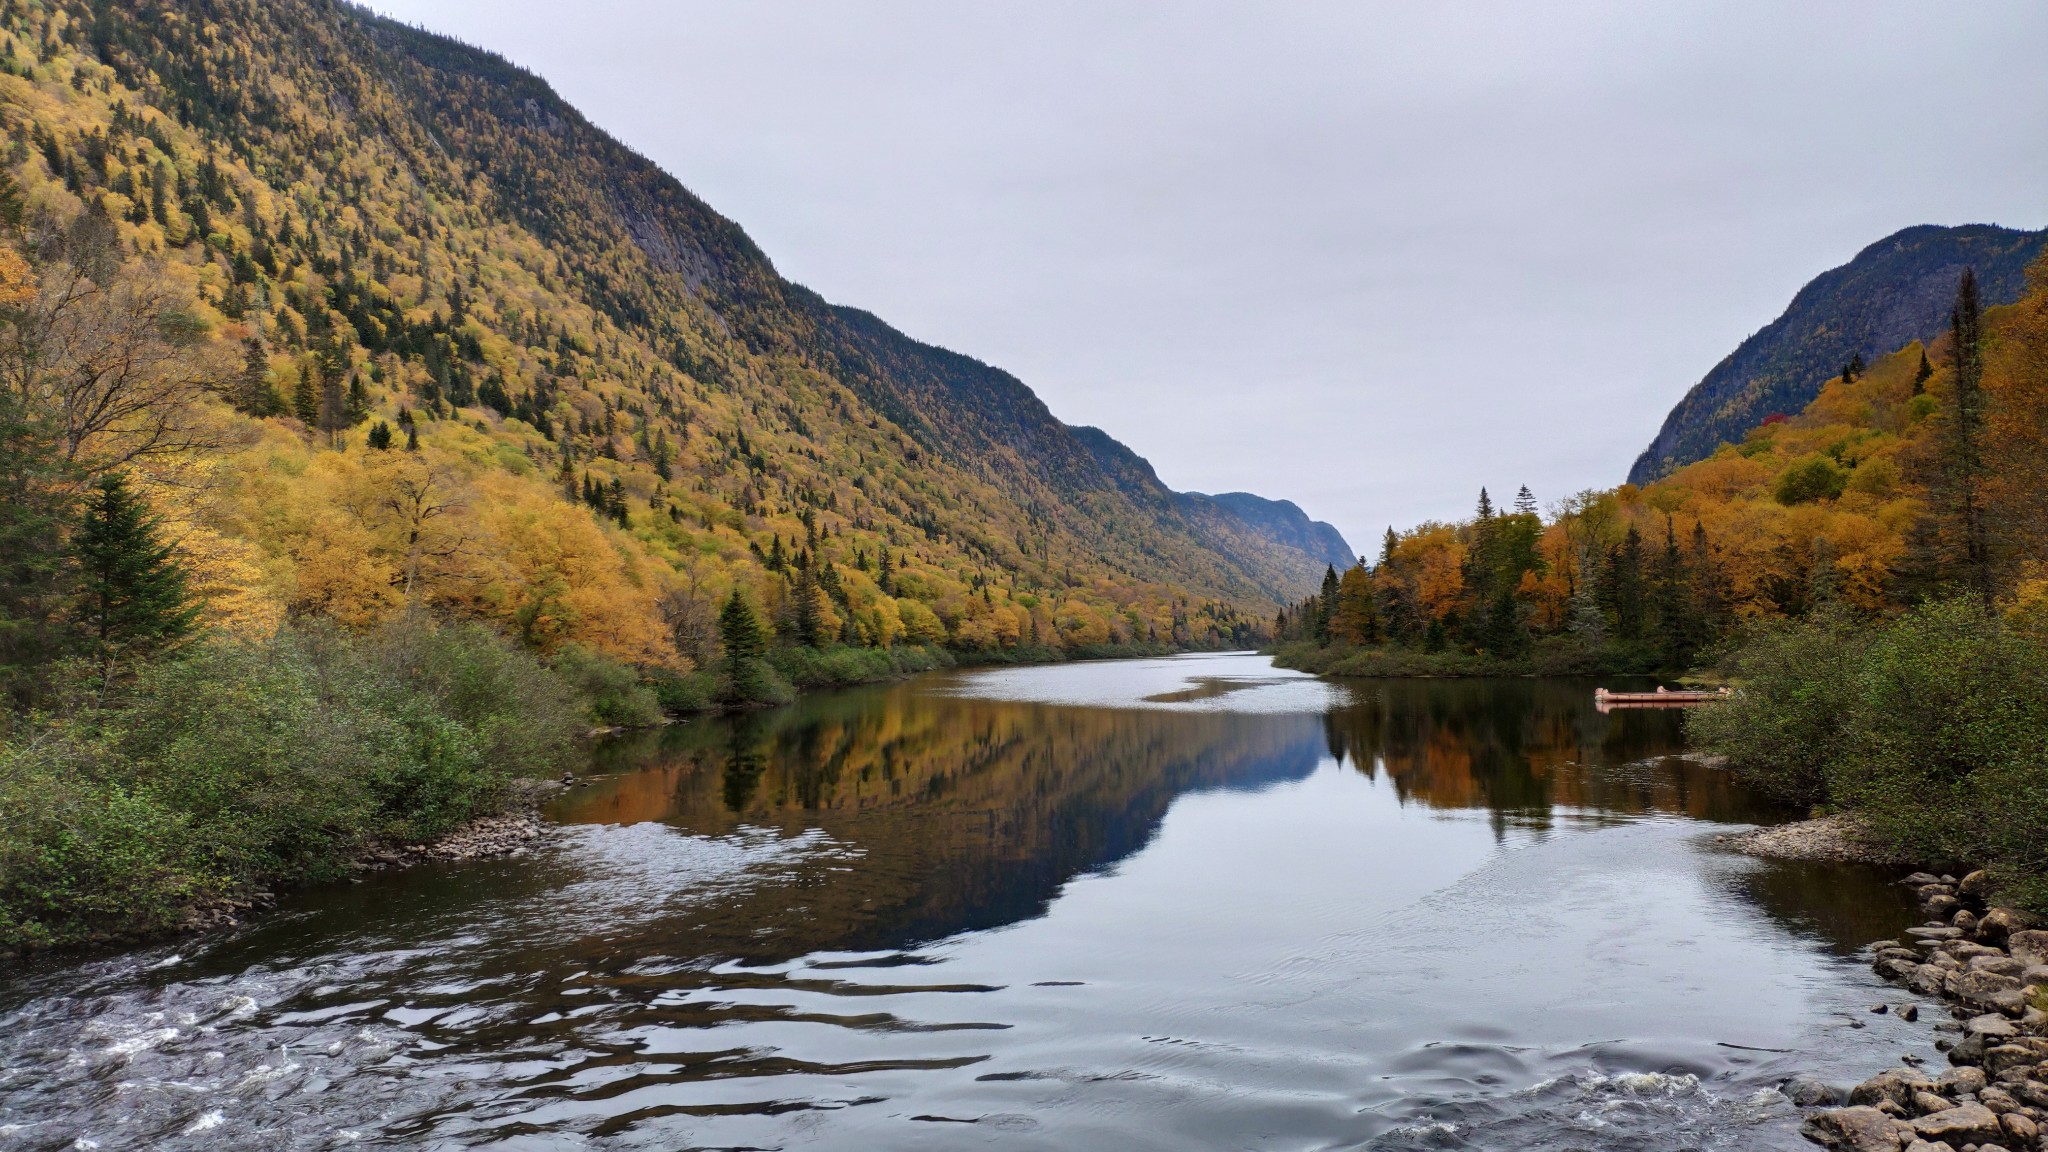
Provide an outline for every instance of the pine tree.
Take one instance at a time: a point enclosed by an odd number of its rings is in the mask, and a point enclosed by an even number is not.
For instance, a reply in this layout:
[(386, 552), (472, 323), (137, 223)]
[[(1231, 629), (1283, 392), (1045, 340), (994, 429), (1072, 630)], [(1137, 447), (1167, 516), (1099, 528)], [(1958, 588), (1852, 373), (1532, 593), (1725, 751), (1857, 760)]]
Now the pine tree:
[(1924, 394), (1926, 382), (1934, 375), (1934, 369), (1928, 357), (1925, 347), (1921, 346), (1919, 366), (1916, 371), (1911, 394), (1917, 396)]
[(174, 545), (159, 540), (160, 523), (128, 488), (124, 476), (111, 472), (95, 481), (74, 544), (82, 579), (77, 614), (104, 664), (167, 647), (192, 633), (200, 610), (187, 591), (185, 572), (175, 559)]
[(418, 452), (420, 447), (417, 425), (409, 423), (406, 426), (406, 434), (405, 452)]
[(1326, 572), (1322, 582), (1316, 608), (1315, 639), (1326, 643), (1331, 637), (1331, 625), (1336, 613), (1340, 582), (1333, 565), (1326, 565)]
[(1642, 564), (1642, 540), (1639, 531), (1631, 523), (1621, 544), (1611, 551), (1601, 588), (1608, 598), (1608, 609), (1614, 616), (1616, 634), (1622, 641), (1632, 643), (1641, 638), (1644, 621), (1645, 604)]
[(392, 431), (387, 423), (380, 421), (372, 426), (366, 436), (366, 440), (368, 447), (374, 450), (385, 451), (391, 449), (393, 442), (393, 436)]

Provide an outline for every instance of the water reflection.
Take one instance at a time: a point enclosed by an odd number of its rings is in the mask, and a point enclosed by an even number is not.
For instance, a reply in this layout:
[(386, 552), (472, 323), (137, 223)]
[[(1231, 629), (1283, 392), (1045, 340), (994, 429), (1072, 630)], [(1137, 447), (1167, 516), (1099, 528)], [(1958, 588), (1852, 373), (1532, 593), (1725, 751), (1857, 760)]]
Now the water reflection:
[(0, 988), (0, 1149), (386, 1146), (539, 1150), (713, 1147), (1117, 1149), (1234, 1147), (1612, 1149), (1671, 1146), (1798, 1149), (1795, 1114), (1769, 1087), (1790, 1072), (1855, 1076), (1930, 1037), (1861, 1010), (1880, 987), (1846, 952), (1912, 916), (1886, 876), (1837, 867), (1765, 865), (1714, 850), (1712, 823), (1774, 818), (1724, 775), (1685, 758), (1672, 713), (1594, 711), (1590, 684), (1530, 681), (1322, 683), (1239, 655), (934, 676), (606, 742), (553, 814), (568, 825), (557, 844), (529, 858), (431, 867), (295, 897), (286, 910), (236, 933), (108, 960), (53, 962)]

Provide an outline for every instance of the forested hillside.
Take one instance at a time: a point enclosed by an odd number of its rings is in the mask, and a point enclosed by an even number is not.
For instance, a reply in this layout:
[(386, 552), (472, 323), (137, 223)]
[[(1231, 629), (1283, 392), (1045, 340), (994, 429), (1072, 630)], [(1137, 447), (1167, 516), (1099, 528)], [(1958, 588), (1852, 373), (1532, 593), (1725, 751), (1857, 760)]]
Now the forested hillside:
[(2048, 234), (1981, 225), (1945, 227), (1923, 225), (1905, 229), (1865, 248), (1849, 263), (1824, 273), (1803, 287), (1780, 317), (1742, 343), (1684, 396), (1629, 472), (1629, 483), (1648, 484), (1674, 469), (1707, 458), (1723, 443), (1738, 442), (1750, 428), (1773, 416), (1799, 413), (1844, 366), (1873, 360), (1916, 340), (1929, 341), (1945, 328), (1958, 279), (1965, 268), (1974, 268), (1985, 304), (2011, 304), (2024, 288), (2024, 272)]
[(1285, 658), (1305, 667), (1363, 672), (1392, 670), (1487, 671), (1519, 666), (1557, 670), (1686, 669), (1712, 646), (1761, 622), (1808, 617), (1829, 609), (1876, 620), (1925, 601), (1959, 594), (2048, 626), (2048, 321), (2048, 258), (2034, 262), (2018, 302), (1985, 310), (1973, 273), (1961, 273), (1948, 301), (1946, 331), (1835, 375), (1798, 414), (1767, 418), (1733, 443), (1645, 485), (1581, 492), (1542, 509), (1526, 488), (1504, 507), (1482, 492), (1471, 520), (1388, 530), (1376, 560), (1327, 576), (1323, 592), (1282, 613), (1277, 630), (1298, 643)]
[(762, 605), (783, 637), (811, 645), (1077, 648), (1124, 641), (1239, 644), (1260, 635), (1273, 602), (1312, 584), (1326, 558), (1210, 502), (1184, 500), (1144, 467), (1106, 467), (1098, 439), (1076, 435), (1011, 375), (923, 343), (784, 280), (739, 228), (563, 104), (543, 82), (489, 54), (325, 0), (14, 2), (0, 27), (0, 101), (22, 204), (20, 283), (45, 309), (72, 278), (152, 311), (155, 397), (131, 411), (88, 413), (105, 387), (64, 401), (95, 472), (124, 470), (165, 518), (212, 625), (254, 632), (305, 615), (364, 629), (416, 609), (482, 619), (544, 651), (569, 642), (639, 664), (685, 666), (711, 657), (709, 613), (736, 586)]

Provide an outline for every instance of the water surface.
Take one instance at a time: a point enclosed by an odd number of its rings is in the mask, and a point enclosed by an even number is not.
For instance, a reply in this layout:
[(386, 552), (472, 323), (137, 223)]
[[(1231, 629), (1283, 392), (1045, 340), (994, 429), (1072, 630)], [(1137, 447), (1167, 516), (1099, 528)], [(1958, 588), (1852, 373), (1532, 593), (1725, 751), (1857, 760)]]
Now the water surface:
[(946, 674), (819, 697), (776, 712), (692, 723), (609, 743), (552, 814), (567, 825), (558, 841), (522, 859), (431, 866), (294, 898), (283, 911), (233, 933), (112, 958), (45, 963), (0, 985), (0, 1148), (946, 1149), (1798, 1149), (1797, 1115), (1775, 1087), (1794, 1072), (1850, 1082), (1927, 1043), (1927, 1032), (1866, 1010), (1898, 995), (1854, 960), (1854, 948), (1915, 919), (1888, 877), (1845, 866), (1765, 864), (1717, 850), (1714, 833), (1779, 818), (1724, 773), (1685, 758), (1675, 713), (1593, 711), (1590, 682), (1318, 681), (1237, 654)]

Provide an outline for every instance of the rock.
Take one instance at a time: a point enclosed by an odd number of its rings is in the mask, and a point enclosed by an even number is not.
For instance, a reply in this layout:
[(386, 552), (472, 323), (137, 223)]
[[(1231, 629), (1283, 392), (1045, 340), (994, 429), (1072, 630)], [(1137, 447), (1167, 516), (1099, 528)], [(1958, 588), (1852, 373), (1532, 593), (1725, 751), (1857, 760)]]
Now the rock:
[(1931, 1143), (1914, 1137), (1905, 1147), (1904, 1152), (1956, 1152), (1949, 1145)]
[(1946, 993), (1946, 979), (1949, 972), (1939, 965), (1929, 963), (1916, 966), (1913, 973), (1907, 980), (1911, 987), (1927, 995), (1942, 995)]
[(1912, 1111), (1920, 1115), (1930, 1115), (1956, 1107), (1957, 1103), (1937, 1094), (1926, 1090), (1914, 1094)]
[(2002, 1014), (1990, 1013), (1971, 1018), (1965, 1025), (1965, 1030), (1970, 1034), (1983, 1037), (1989, 1042), (2000, 1041), (2016, 1037), (2019, 1033), (2017, 1026)]
[(1900, 1019), (1909, 1022), (1917, 1022), (1919, 1015), (1918, 1005), (1908, 1004), (1901, 1007), (1897, 1014)]
[(1885, 1071), (1857, 1085), (1849, 1094), (1849, 1103), (1853, 1105), (1873, 1105), (1885, 1100), (1901, 1106), (1909, 1104), (1916, 1092), (1935, 1090), (1936, 1082), (1922, 1073), (1911, 1069), (1901, 1068)]
[(1981, 969), (1972, 969), (1955, 973), (1946, 979), (1946, 989), (1950, 994), (1967, 1004), (1981, 1008), (1989, 1008), (2017, 1016), (2025, 1007), (2022, 986), (2015, 977)]
[(1911, 887), (1918, 887), (1930, 884), (1939, 883), (1939, 877), (1925, 872), (1915, 872), (1902, 880), (1900, 884)]
[(2002, 1115), (2017, 1110), (2021, 1105), (2006, 1089), (1996, 1086), (1986, 1086), (1977, 1093), (1978, 1101), (1995, 1113)]
[(1881, 976), (1900, 981), (1909, 980), (1919, 965), (1913, 958), (1890, 955), (1876, 961), (1874, 968)]
[(1844, 1094), (1839, 1088), (1809, 1077), (1795, 1077), (1784, 1085), (1780, 1091), (1795, 1105), (1804, 1108), (1838, 1105), (1843, 1102)]
[(1979, 917), (1976, 931), (1979, 938), (1987, 943), (2004, 944), (2009, 942), (2011, 934), (2026, 929), (2028, 919), (2022, 912), (2006, 907), (1992, 907)]
[[(2012, 977), (2016, 980), (2030, 967), (2007, 955), (1993, 952), (1973, 955), (1966, 962), (1970, 969)], [(2034, 965), (2044, 970), (2048, 972), (2048, 966)]]
[(1935, 1085), (1936, 1091), (1952, 1096), (1978, 1093), (1985, 1089), (1987, 1082), (1987, 1077), (1981, 1069), (1974, 1067), (1960, 1067), (1948, 1070), (1936, 1079)]
[(1978, 918), (1976, 914), (1965, 907), (1957, 912), (1950, 918), (1950, 925), (1968, 934), (1974, 934), (1978, 927)]
[(1933, 915), (1945, 919), (1961, 907), (1960, 901), (1954, 896), (1943, 894), (1937, 894), (1923, 900), (1923, 906)]
[(1913, 1132), (1922, 1139), (1932, 1142), (1946, 1142), (1957, 1148), (1968, 1143), (1980, 1143), (1998, 1139), (2004, 1131), (1997, 1115), (1981, 1104), (1965, 1103), (1911, 1121)]
[(2014, 1044), (1999, 1044), (1994, 1046), (1987, 1046), (1983, 1058), (1982, 1065), (1988, 1076), (1999, 1079), (2006, 1071), (2016, 1069), (2029, 1069), (2041, 1059), (2031, 1047)]
[(2010, 954), (2024, 965), (2048, 964), (2048, 931), (2033, 929), (2024, 929), (2010, 932), (2006, 940), (2006, 947)]
[(2002, 949), (1968, 940), (1952, 940), (1939, 943), (1937, 947), (1944, 953), (1966, 964), (1978, 957), (1992, 957), (2005, 958), (2006, 954)]
[[(1920, 926), (1907, 929), (1905, 935), (1925, 940), (1948, 940), (1961, 938), (1962, 934), (1960, 930), (1946, 924), (1934, 926)], [(2042, 934), (2048, 937), (2048, 932)]]
[(1958, 882), (1956, 890), (1959, 896), (1981, 898), (1989, 889), (1990, 876), (1986, 870), (1978, 869), (1967, 874)]
[(2036, 1080), (2028, 1080), (2010, 1089), (2011, 1094), (2028, 1104), (2038, 1108), (2048, 1108), (2048, 1085)]
[(2000, 1115), (2000, 1122), (2006, 1133), (2010, 1137), (2023, 1148), (2036, 1145), (2040, 1137), (2040, 1127), (2036, 1121), (2015, 1111), (2009, 1111)]
[(1854, 1106), (1818, 1113), (1802, 1126), (1802, 1132), (1817, 1142), (1840, 1152), (1898, 1152), (1911, 1129), (1873, 1107)]
[(1948, 1059), (1956, 1066), (1981, 1064), (1987, 1046), (1982, 1037), (1971, 1036), (1957, 1043), (1947, 1050)]

